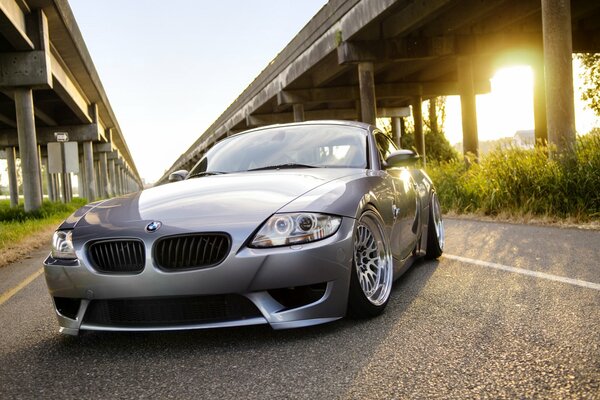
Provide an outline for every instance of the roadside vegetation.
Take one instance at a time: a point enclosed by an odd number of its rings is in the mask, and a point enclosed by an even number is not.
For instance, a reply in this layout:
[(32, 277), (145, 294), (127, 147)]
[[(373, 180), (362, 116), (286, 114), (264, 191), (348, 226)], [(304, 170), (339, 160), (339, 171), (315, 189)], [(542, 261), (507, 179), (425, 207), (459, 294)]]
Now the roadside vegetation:
[[(13, 253), (12, 249), (23, 247), (25, 241), (28, 241), (28, 247), (37, 247), (47, 244), (49, 249), (51, 237), (47, 233), (58, 226), (63, 220), (80, 207), (86, 204), (87, 200), (76, 198), (73, 201), (67, 204), (45, 201), (40, 209), (33, 212), (24, 212), (23, 203), (12, 209), (8, 200), (4, 200), (0, 201), (0, 267), (12, 261), (17, 258)], [(40, 235), (44, 236), (42, 239)]]
[(467, 162), (460, 156), (448, 159), (428, 161), (426, 170), (436, 184), (443, 211), (460, 214), (471, 213), (494, 216), (499, 215), (518, 217), (534, 216), (555, 219), (569, 219), (577, 222), (600, 221), (600, 129), (585, 135), (579, 136), (572, 152), (549, 155), (548, 148), (541, 146), (531, 149), (523, 149), (515, 147), (497, 148), (481, 158), (479, 163)]

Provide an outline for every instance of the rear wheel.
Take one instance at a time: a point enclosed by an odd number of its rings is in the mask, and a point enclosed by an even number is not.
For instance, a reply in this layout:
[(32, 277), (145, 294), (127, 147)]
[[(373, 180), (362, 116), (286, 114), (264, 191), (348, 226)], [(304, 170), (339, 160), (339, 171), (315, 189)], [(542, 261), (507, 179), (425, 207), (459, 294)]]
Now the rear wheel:
[(349, 314), (355, 317), (363, 318), (375, 316), (381, 314), (388, 302), (393, 278), (393, 267), (391, 253), (384, 233), (382, 219), (376, 210), (367, 210), (361, 215), (356, 224), (354, 235), (354, 257), (351, 276), (349, 299)]
[(433, 193), (431, 198), (429, 210), (429, 218), (427, 234), (427, 248), (425, 256), (428, 259), (437, 259), (443, 254), (445, 235), (442, 217), (441, 209), (437, 195)]

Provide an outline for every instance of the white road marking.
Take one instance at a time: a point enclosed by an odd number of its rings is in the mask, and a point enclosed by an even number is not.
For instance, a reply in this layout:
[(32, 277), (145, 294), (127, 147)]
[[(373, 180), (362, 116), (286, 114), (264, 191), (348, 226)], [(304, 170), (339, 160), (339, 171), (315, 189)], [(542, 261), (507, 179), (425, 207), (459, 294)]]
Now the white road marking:
[(573, 285), (598, 290), (600, 290), (600, 284), (595, 283), (551, 274), (519, 268), (509, 266), (501, 264), (483, 261), (444, 253), (443, 257), (448, 259), (485, 267), (497, 269), (543, 279), (565, 283)]
[(26, 278), (22, 281), (16, 286), (1, 294), (0, 295), (0, 306), (7, 301), (21, 290), (32, 282), (44, 272), (43, 268), (41, 268)]

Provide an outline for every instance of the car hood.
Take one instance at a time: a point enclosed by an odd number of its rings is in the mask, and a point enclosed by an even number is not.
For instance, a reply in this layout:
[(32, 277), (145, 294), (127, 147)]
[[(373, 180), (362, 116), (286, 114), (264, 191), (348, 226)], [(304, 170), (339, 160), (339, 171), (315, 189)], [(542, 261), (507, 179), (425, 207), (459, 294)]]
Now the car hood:
[(132, 195), (116, 198), (88, 206), (67, 220), (63, 228), (75, 227), (82, 228), (90, 226), (112, 229), (134, 225), (144, 227), (148, 222), (159, 221), (164, 225), (176, 226), (185, 229), (192, 229), (200, 225), (207, 228), (213, 227), (223, 229), (228, 224), (256, 226), (283, 207), (304, 194), (327, 183), (365, 171), (359, 170), (330, 168), (332, 169), (303, 169), (245, 172), (196, 178), (151, 188)]

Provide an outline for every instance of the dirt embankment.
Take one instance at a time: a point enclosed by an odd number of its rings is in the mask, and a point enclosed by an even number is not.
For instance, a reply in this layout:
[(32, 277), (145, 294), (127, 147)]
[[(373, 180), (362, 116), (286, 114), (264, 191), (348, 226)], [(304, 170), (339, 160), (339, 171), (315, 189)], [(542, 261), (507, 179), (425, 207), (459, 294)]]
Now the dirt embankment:
[(54, 225), (53, 225), (41, 231), (35, 233), (13, 245), (9, 245), (4, 249), (0, 255), (0, 268), (12, 263), (28, 257), (32, 250), (35, 250), (44, 247), (48, 248), (48, 252), (50, 252), (52, 235), (56, 228)]

